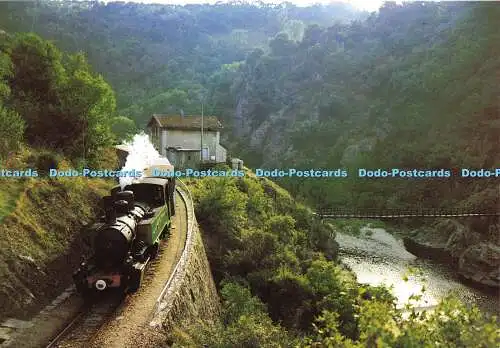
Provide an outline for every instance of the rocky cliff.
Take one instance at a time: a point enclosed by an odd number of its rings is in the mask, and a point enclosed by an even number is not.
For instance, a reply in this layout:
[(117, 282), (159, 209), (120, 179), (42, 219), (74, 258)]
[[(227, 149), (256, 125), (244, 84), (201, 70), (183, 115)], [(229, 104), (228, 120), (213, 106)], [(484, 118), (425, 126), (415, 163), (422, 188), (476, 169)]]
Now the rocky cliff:
[(404, 239), (406, 248), (417, 256), (451, 263), (455, 266), (459, 275), (479, 285), (496, 288), (500, 288), (500, 225), (497, 217), (491, 218), (475, 218), (460, 222), (456, 220), (448, 219), (440, 221), (428, 228), (413, 231), (410, 236)]

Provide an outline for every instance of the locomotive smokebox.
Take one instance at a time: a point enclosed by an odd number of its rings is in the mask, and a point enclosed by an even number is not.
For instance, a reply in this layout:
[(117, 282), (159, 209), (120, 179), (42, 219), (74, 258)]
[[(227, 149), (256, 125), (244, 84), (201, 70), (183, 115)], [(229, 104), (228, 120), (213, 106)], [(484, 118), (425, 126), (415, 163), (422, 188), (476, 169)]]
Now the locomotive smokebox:
[(106, 223), (108, 224), (112, 224), (116, 222), (116, 213), (114, 205), (114, 198), (111, 196), (107, 196), (103, 197), (103, 202), (105, 213)]

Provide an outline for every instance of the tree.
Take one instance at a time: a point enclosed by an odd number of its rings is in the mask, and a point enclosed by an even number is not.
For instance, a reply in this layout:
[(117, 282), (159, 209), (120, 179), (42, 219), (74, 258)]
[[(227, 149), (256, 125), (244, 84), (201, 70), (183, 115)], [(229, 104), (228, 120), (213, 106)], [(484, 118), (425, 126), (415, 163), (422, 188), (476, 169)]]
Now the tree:
[(138, 130), (133, 120), (127, 117), (123, 116), (113, 117), (111, 127), (112, 131), (115, 135), (118, 141), (129, 140), (132, 136), (138, 132)]
[(280, 32), (282, 33), (277, 34), (275, 38), (270, 41), (269, 46), (271, 50), (272, 55), (277, 56), (281, 56), (286, 57), (292, 55), (296, 47), (294, 42), (289, 39), (289, 35), (285, 32)]
[(11, 92), (8, 83), (8, 78), (12, 76), (12, 62), (8, 54), (0, 51), (0, 102), (4, 102), (10, 95)]
[(13, 64), (13, 73), (9, 80), (10, 88), (12, 92), (9, 104), (26, 120), (26, 138), (32, 144), (46, 144), (50, 142), (57, 143), (57, 135), (60, 131), (54, 129), (54, 125), (59, 125), (64, 123), (58, 116), (57, 110), (58, 106), (58, 92), (65, 81), (65, 71), (61, 61), (63, 55), (52, 43), (43, 40), (35, 34), (18, 34), (13, 42), (10, 56)]
[(0, 105), (0, 159), (5, 159), (9, 153), (18, 149), (19, 145), (23, 139), (23, 135), (25, 127), (25, 124), (22, 118), (14, 111), (8, 109)]
[(61, 104), (62, 118), (66, 120), (67, 124), (72, 124), (75, 134), (74, 139), (66, 141), (72, 144), (67, 151), (74, 156), (79, 156), (81, 154), (84, 160), (90, 163), (97, 160), (102, 149), (112, 144), (113, 140), (113, 135), (111, 131), (111, 121), (116, 109), (116, 103), (114, 92), (109, 84), (106, 83), (102, 76), (93, 74), (83, 54), (79, 53), (68, 56), (66, 63), (68, 75), (65, 92), (61, 93)]
[(302, 40), (304, 34), (305, 26), (302, 20), (288, 20), (285, 24), (284, 29), (288, 34), (291, 40), (298, 42)]
[(115, 111), (116, 103), (113, 90), (102, 77), (93, 73), (83, 54), (63, 55), (52, 43), (43, 40), (34, 34), (18, 34), (12, 44), (11, 55), (13, 66), (13, 73), (9, 80), (11, 94), (8, 104), (23, 117), (26, 123), (26, 137), (30, 145), (40, 145), (59, 150), (75, 159), (80, 157), (92, 163), (97, 160), (102, 149), (112, 143), (113, 137), (110, 127), (110, 121)]

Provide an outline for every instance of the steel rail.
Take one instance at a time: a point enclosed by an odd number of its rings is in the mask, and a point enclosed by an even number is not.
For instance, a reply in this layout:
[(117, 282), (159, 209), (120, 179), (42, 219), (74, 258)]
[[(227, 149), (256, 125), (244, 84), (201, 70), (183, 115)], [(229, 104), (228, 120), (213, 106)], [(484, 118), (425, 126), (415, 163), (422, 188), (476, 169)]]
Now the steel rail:
[(51, 348), (56, 347), (56, 344), (71, 330), (79, 320), (83, 318), (89, 311), (89, 308), (82, 308), (82, 310), (77, 313), (71, 321), (70, 323), (69, 323), (54, 337), (51, 340), (45, 347), (47, 348)]

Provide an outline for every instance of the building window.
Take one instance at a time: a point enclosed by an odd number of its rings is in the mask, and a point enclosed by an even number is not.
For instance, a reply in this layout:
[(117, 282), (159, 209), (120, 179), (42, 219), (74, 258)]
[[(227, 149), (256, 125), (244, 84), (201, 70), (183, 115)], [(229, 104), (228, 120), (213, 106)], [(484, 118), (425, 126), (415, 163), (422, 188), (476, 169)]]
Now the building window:
[(188, 155), (188, 160), (191, 160), (191, 155)]

